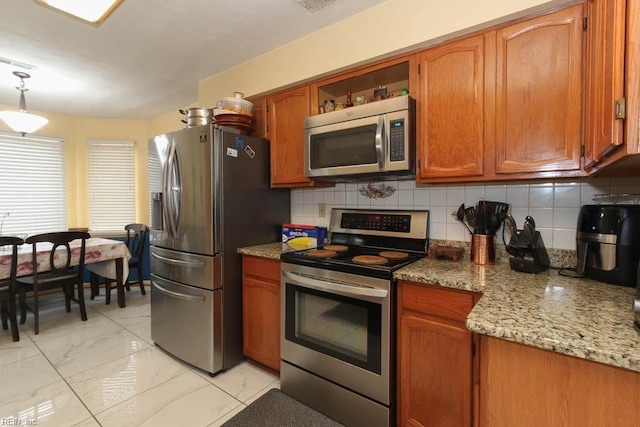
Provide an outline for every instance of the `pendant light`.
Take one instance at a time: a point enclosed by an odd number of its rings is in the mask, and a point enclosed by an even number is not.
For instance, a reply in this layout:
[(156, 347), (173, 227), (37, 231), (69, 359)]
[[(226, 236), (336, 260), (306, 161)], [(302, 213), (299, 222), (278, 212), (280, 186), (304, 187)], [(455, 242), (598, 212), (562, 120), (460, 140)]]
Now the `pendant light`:
[(19, 107), (17, 111), (0, 111), (0, 118), (11, 128), (15, 131), (21, 133), (23, 136), (28, 133), (33, 133), (48, 123), (48, 119), (34, 114), (27, 113), (25, 96), (24, 93), (29, 90), (25, 88), (24, 79), (32, 77), (28, 74), (17, 70), (12, 73), (20, 79), (20, 86), (15, 88), (20, 91)]

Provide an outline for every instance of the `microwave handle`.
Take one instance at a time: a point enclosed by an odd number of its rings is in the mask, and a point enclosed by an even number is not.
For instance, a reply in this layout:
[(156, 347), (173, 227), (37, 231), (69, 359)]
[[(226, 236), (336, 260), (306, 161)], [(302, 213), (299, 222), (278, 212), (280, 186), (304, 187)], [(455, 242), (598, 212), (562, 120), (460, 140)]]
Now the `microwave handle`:
[(376, 132), (375, 139), (375, 146), (377, 157), (377, 162), (380, 171), (384, 170), (384, 159), (383, 144), (384, 132), (385, 116), (380, 114)]

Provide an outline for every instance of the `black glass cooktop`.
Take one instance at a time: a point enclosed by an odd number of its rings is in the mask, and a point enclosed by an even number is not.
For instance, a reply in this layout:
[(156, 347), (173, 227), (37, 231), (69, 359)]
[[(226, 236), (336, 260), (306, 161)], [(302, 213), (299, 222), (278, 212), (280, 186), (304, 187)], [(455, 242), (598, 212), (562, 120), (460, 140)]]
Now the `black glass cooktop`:
[[(393, 272), (425, 256), (425, 253), (387, 248), (360, 246), (348, 246), (332, 243), (318, 248), (295, 251), (281, 254), (280, 261), (301, 265), (375, 277), (386, 278), (392, 278)], [(335, 245), (348, 247), (348, 250), (332, 250)]]

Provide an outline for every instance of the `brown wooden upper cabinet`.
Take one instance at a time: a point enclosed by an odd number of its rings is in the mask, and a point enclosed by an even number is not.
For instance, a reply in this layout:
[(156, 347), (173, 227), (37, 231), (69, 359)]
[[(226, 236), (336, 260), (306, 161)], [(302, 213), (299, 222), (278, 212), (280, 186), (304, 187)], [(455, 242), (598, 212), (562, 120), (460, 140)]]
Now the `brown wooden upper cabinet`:
[(419, 57), (420, 69), (422, 80), (421, 95), (418, 99), (417, 130), (418, 181), (430, 181), (434, 178), (457, 178), (483, 175), (484, 144), (485, 86), (484, 70), (486, 38), (483, 34), (422, 52)]
[[(637, 171), (640, 166), (639, 152), (640, 104), (640, 46), (640, 6), (638, 2), (623, 0), (588, 0), (588, 31), (586, 103), (587, 107), (585, 137), (585, 168), (590, 173), (600, 170), (612, 163), (617, 162), (616, 166), (607, 169), (623, 173), (633, 170)], [(625, 162), (618, 161), (626, 157)]]
[(583, 52), (584, 40), (583, 20), (584, 10), (583, 4), (571, 7), (428, 50), (420, 54), (421, 99), (418, 104), (418, 182), (470, 181), (547, 177), (583, 176), (581, 167), (582, 131)]
[(312, 187), (315, 183), (304, 175), (303, 160), (303, 146), (304, 118), (310, 115), (309, 85), (303, 85), (267, 96), (268, 118), (268, 137), (270, 141), (271, 169), (271, 187)]

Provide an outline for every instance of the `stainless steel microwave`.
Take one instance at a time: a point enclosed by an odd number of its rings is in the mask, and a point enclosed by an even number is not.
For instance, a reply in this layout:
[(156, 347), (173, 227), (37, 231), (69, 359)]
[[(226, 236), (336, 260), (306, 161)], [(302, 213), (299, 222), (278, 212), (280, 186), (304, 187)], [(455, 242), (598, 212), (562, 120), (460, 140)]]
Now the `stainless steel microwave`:
[(345, 181), (361, 178), (381, 179), (394, 178), (411, 178), (415, 176), (414, 160), (415, 142), (415, 101), (407, 95), (392, 98), (309, 117), (304, 120), (304, 161), (305, 175), (316, 180)]

